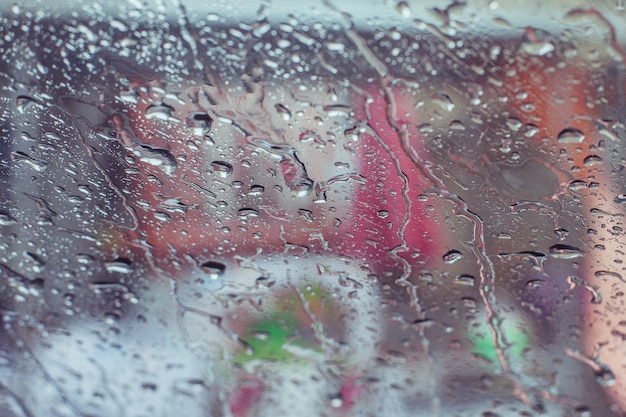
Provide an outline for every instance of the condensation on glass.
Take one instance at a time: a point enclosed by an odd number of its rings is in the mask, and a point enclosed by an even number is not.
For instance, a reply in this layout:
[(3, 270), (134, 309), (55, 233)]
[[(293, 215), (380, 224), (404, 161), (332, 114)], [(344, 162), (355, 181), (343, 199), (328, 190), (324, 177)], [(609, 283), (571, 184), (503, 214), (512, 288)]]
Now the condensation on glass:
[(305, 2), (262, 2), (129, 1), (116, 6), (84, 1), (68, 7), (40, 2), (0, 2), (0, 41), (0, 415), (8, 417), (139, 416), (477, 416), (621, 416), (626, 410), (626, 313), (624, 302), (624, 173), (624, 9), (621, 1), (517, 5), (513, 2)]

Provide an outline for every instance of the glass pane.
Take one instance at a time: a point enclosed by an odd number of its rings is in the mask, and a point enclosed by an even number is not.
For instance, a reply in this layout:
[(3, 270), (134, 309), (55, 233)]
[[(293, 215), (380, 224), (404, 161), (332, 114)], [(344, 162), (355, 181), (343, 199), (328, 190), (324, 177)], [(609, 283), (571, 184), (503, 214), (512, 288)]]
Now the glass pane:
[(624, 8), (620, 1), (563, 3), (370, 1), (268, 2), (208, 0), (53, 4), (35, 1), (2, 2), (0, 17), (0, 314), (0, 415), (9, 417), (52, 416), (357, 416), (618, 416), (626, 413), (626, 321), (624, 265), (624, 68)]

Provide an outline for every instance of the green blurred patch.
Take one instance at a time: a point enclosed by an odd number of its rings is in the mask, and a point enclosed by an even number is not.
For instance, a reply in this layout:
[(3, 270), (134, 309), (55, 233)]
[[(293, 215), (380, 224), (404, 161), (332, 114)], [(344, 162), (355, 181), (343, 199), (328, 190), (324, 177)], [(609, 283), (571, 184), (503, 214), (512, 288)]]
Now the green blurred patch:
[[(233, 363), (242, 364), (256, 360), (279, 362), (293, 362), (303, 360), (286, 349), (286, 345), (296, 346), (313, 351), (322, 350), (311, 341), (304, 338), (307, 328), (311, 326), (310, 319), (302, 305), (302, 300), (294, 291), (279, 298), (278, 302), (269, 310), (266, 317), (246, 323), (246, 330), (242, 338), (248, 346), (247, 350), (239, 353), (234, 357)], [(334, 313), (336, 309), (334, 303), (330, 302), (331, 298), (318, 286), (307, 286), (299, 290), (302, 297), (312, 310), (322, 309), (327, 313)]]
[[(498, 343), (503, 349), (509, 353), (511, 359), (518, 360), (522, 359), (524, 353), (528, 348), (530, 344), (530, 337), (520, 326), (515, 320), (508, 319), (502, 321), (499, 327), (497, 320), (494, 320), (494, 325), (501, 330), (500, 339)], [(472, 353), (493, 363), (498, 363), (498, 355), (491, 328), (485, 323), (470, 330), (469, 337), (473, 344)]]

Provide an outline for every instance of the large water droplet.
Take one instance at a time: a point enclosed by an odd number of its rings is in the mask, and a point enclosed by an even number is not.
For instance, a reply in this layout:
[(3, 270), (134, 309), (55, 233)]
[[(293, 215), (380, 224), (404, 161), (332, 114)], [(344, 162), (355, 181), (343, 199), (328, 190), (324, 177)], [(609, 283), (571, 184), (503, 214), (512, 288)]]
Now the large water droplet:
[(150, 164), (159, 168), (168, 175), (172, 175), (175, 171), (177, 167), (177, 163), (173, 155), (168, 150), (160, 148), (155, 148), (148, 145), (141, 145), (132, 149), (134, 154), (139, 157), (140, 161)]
[(626, 203), (626, 194), (620, 194), (614, 198), (614, 202), (619, 204), (623, 204)]
[(543, 198), (553, 196), (559, 189), (559, 181), (557, 176), (553, 170), (539, 161), (534, 160), (530, 160), (520, 165), (509, 165), (488, 163), (486, 167), (488, 175), (486, 179), (489, 184), (498, 192), (504, 195), (522, 200), (533, 201), (537, 201)]
[(617, 279), (623, 281), (624, 281), (620, 273), (604, 270), (597, 270), (599, 271), (595, 271), (594, 276), (595, 276), (599, 278), (608, 278)]
[(16, 105), (17, 109), (20, 113), (24, 113), (29, 110), (37, 107), (40, 106), (39, 102), (35, 99), (31, 97), (22, 95), (23, 96), (18, 96), (16, 99)]
[(587, 166), (592, 166), (600, 164), (603, 162), (603, 159), (600, 157), (596, 155), (590, 155), (584, 158), (584, 165)]
[(583, 132), (578, 129), (569, 127), (563, 130), (558, 134), (557, 138), (558, 142), (563, 144), (576, 143), (580, 143), (584, 140), (585, 136), (584, 136)]
[(6, 212), (0, 211), (0, 226), (7, 226), (12, 225), (16, 223), (16, 221), (10, 214)]
[(16, 151), (11, 153), (11, 160), (21, 164), (26, 165), (39, 172), (42, 172), (46, 170), (48, 165), (46, 162), (32, 157), (25, 153), (20, 151)]
[(584, 256), (584, 252), (576, 247), (564, 244), (556, 244), (549, 248), (549, 252), (551, 257), (558, 259), (573, 259), (578, 258)]

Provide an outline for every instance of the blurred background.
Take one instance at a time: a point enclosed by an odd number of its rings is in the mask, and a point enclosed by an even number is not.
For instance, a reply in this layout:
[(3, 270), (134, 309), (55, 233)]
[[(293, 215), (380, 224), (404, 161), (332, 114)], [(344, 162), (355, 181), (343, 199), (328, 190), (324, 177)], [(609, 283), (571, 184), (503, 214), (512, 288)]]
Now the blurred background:
[(349, 416), (622, 416), (626, 411), (624, 269), (624, 8), (622, 2), (424, 2), (379, 0), (363, 2), (167, 1), (53, 4), (23, 1), (2, 3), (0, 15), (0, 315), (0, 415), (5, 416), (249, 416), (290, 415)]

